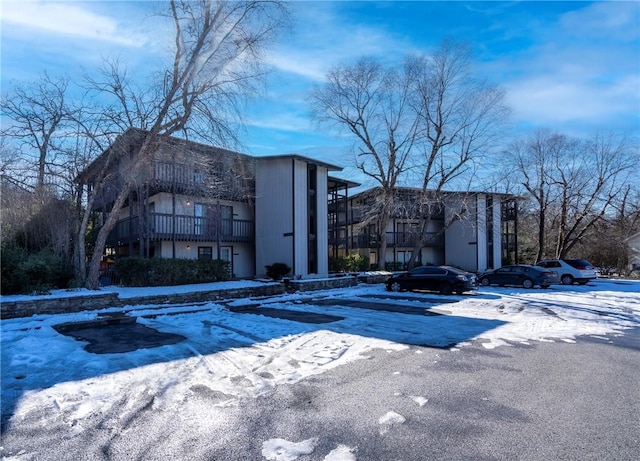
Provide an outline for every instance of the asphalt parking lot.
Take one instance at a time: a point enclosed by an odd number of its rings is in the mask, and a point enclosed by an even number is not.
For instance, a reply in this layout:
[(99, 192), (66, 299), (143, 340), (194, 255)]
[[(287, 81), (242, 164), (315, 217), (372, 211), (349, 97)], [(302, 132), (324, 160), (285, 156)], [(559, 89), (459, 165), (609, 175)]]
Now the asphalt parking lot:
[[(125, 394), (101, 418), (89, 416), (82, 420), (40, 419), (36, 411), (34, 418), (6, 426), (2, 436), (2, 459), (89, 460), (107, 459), (120, 460), (261, 460), (266, 459), (311, 461), (402, 460), (635, 460), (640, 450), (640, 330), (636, 328), (608, 336), (589, 335), (576, 338), (575, 342), (547, 341), (514, 342), (490, 349), (477, 339), (461, 347), (428, 347), (417, 342), (402, 350), (373, 349), (366, 360), (356, 360), (288, 385), (279, 385), (254, 398), (239, 398), (234, 405), (220, 406), (221, 393), (199, 384), (190, 387), (191, 398), (175, 412), (158, 409), (158, 396), (148, 395), (133, 412)], [(260, 324), (271, 319), (291, 321), (302, 327), (323, 329), (342, 324), (338, 312), (366, 317), (375, 311), (380, 319), (403, 318), (404, 329), (446, 320), (462, 298), (422, 296), (419, 304), (404, 303), (417, 299), (412, 295), (395, 294), (392, 303), (387, 294), (372, 294), (355, 299), (315, 298), (310, 305), (327, 312), (299, 313), (307, 301), (296, 304), (263, 303), (229, 306), (232, 317), (252, 319)], [(120, 336), (100, 331), (89, 345), (116, 346), (140, 340), (145, 332), (123, 329)], [(266, 441), (311, 442), (313, 451), (283, 450), (280, 455), (264, 452)], [(556, 312), (557, 308), (539, 305), (543, 318), (566, 323)], [(521, 316), (520, 308), (511, 311), (500, 303), (500, 316)], [(151, 339), (181, 342), (180, 338), (166, 333)], [(165, 324), (175, 323), (180, 316), (165, 315)], [(150, 319), (160, 315), (150, 308), (142, 314)], [(131, 390), (144, 396), (149, 391), (139, 387)], [(185, 322), (199, 310), (188, 306), (195, 313), (182, 315)], [(112, 348), (105, 355), (119, 356)], [(478, 303), (493, 297), (474, 298)], [(143, 372), (133, 368), (133, 375)]]
[[(335, 446), (350, 446), (356, 460), (636, 460), (640, 449), (640, 394), (638, 388), (638, 366), (640, 335), (637, 330), (615, 340), (616, 344), (589, 339), (579, 340), (576, 344), (544, 343), (487, 350), (478, 344), (456, 351), (419, 347), (392, 354), (379, 350), (366, 361), (358, 361), (306, 380), (294, 386), (281, 386), (268, 397), (246, 400), (236, 407), (220, 408), (210, 415), (214, 421), (196, 428), (189, 414), (141, 412), (135, 422), (117, 434), (102, 426), (74, 436), (72, 428), (62, 426), (22, 428), (3, 433), (4, 452), (23, 453), (6, 459), (119, 459), (165, 460), (169, 459), (228, 460), (263, 460), (261, 441), (277, 436), (285, 440), (300, 441), (315, 437), (319, 439), (313, 453), (295, 458), (272, 458), (279, 459), (324, 460)], [(191, 446), (174, 446), (172, 439), (180, 439), (188, 430), (193, 433)], [(402, 424), (381, 423), (382, 417), (392, 412), (403, 417)], [(416, 404), (415, 396), (424, 396), (424, 400)], [(37, 451), (47, 456), (29, 457)], [(206, 406), (207, 396), (203, 394), (201, 404)]]

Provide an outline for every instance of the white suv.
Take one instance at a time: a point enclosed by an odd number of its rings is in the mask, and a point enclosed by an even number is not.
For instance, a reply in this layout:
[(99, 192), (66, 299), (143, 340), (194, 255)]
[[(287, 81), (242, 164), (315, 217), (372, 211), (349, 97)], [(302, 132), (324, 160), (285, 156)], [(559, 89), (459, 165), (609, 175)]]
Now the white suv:
[(535, 265), (547, 268), (552, 269), (558, 272), (562, 284), (566, 285), (570, 285), (576, 282), (583, 285), (592, 280), (597, 278), (597, 272), (591, 263), (583, 259), (554, 259), (540, 261)]

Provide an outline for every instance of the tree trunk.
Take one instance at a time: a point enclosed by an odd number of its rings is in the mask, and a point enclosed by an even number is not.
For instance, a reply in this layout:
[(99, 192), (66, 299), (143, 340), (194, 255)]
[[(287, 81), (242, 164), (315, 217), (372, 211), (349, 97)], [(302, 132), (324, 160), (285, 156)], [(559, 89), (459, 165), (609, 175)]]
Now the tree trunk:
[(118, 220), (120, 211), (129, 195), (133, 185), (137, 179), (137, 175), (142, 171), (144, 167), (153, 157), (158, 139), (158, 128), (154, 127), (152, 131), (147, 134), (137, 154), (135, 162), (126, 171), (126, 179), (107, 217), (106, 221), (100, 229), (97, 236), (85, 286), (90, 289), (98, 289), (100, 285), (99, 281), (100, 271), (100, 264), (104, 251), (109, 233), (113, 230)]
[(94, 290), (99, 288), (100, 284), (99, 275), (100, 277), (100, 264), (106, 244), (107, 237), (118, 221), (119, 216), (119, 212), (129, 194), (131, 186), (131, 182), (127, 181), (125, 185), (120, 192), (117, 197), (110, 212), (108, 213), (106, 222), (100, 229), (95, 243), (94, 250), (90, 263), (88, 276), (85, 284), (86, 288)]

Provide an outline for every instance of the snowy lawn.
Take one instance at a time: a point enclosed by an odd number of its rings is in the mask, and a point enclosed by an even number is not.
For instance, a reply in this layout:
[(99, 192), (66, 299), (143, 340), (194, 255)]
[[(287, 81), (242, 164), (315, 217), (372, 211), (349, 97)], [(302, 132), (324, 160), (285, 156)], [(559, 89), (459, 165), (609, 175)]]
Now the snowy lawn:
[[(353, 288), (293, 294), (258, 300), (247, 299), (193, 305), (135, 306), (69, 314), (35, 316), (28, 318), (2, 320), (2, 422), (20, 426), (21, 420), (43, 424), (64, 421), (72, 432), (83, 432), (83, 422), (96, 415), (118, 422), (147, 404), (157, 411), (196, 409), (199, 396), (205, 394), (222, 406), (237, 405), (244, 399), (267, 395), (282, 385), (292, 385), (308, 377), (362, 358), (374, 349), (384, 349), (392, 353), (412, 345), (438, 347), (458, 350), (476, 340), (487, 348), (542, 341), (573, 342), (577, 335), (590, 335), (604, 339), (640, 325), (640, 281), (601, 280), (583, 286), (552, 286), (549, 290), (483, 287), (475, 294), (449, 297), (430, 293), (387, 293), (382, 285), (360, 285)], [(87, 343), (59, 333), (54, 327), (64, 323), (91, 320), (103, 315), (124, 312), (136, 318), (138, 323), (164, 333), (177, 334), (187, 338), (175, 344), (137, 350), (124, 353), (97, 354), (85, 351)], [(298, 445), (274, 438), (263, 446), (263, 456), (267, 459), (296, 459), (294, 454), (312, 451), (313, 440)], [(281, 310), (318, 314), (319, 323), (292, 320), (278, 316)], [(124, 297), (149, 294), (149, 290), (110, 287)], [(342, 447), (334, 454), (336, 459), (349, 459), (348, 448)], [(395, 424), (394, 415), (387, 415), (381, 424)], [(185, 288), (168, 287), (150, 291), (174, 291)], [(290, 458), (278, 457), (277, 453), (289, 453)], [(260, 308), (271, 315), (259, 315)], [(61, 291), (50, 296), (68, 295)]]

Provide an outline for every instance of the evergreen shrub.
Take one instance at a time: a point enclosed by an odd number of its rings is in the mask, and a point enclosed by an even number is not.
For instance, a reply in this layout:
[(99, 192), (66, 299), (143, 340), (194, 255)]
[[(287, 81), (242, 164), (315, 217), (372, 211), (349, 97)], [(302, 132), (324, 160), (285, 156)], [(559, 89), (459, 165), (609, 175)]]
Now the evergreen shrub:
[(122, 286), (165, 286), (215, 282), (229, 279), (228, 261), (219, 260), (166, 259), (162, 258), (150, 259), (131, 257), (116, 260), (114, 268)]
[(266, 270), (266, 275), (270, 278), (274, 280), (279, 280), (290, 272), (291, 268), (284, 263), (273, 263), (275, 264), (265, 266)]
[(361, 255), (357, 253), (353, 253), (342, 257), (329, 257), (329, 270), (331, 273), (348, 272), (362, 272), (368, 270), (369, 262)]
[(68, 288), (73, 278), (73, 273), (72, 269), (63, 257), (58, 254), (50, 247), (46, 247), (36, 252), (31, 253), (13, 242), (2, 243), (2, 266), (1, 293), (5, 295), (13, 294), (38, 293), (45, 293), (54, 288)]

